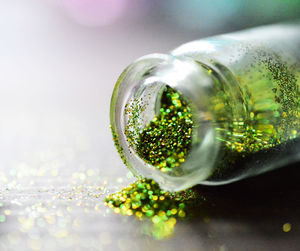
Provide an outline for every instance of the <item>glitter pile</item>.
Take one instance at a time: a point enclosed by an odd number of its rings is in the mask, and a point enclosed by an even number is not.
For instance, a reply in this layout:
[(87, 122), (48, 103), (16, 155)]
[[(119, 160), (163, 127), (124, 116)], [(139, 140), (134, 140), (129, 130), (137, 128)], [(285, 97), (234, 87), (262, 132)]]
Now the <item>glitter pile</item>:
[[(184, 162), (191, 147), (191, 138), (193, 122), (190, 108), (180, 94), (167, 86), (161, 97), (160, 114), (153, 119), (147, 127), (143, 129), (136, 139), (126, 131), (127, 138), (136, 143), (136, 153), (148, 163), (156, 167), (163, 172), (168, 171)], [(147, 179), (141, 179), (118, 192), (105, 198), (105, 204), (114, 210), (114, 212), (129, 216), (134, 215), (141, 220), (149, 218), (153, 224), (150, 233), (157, 239), (161, 239), (166, 237), (173, 233), (176, 222), (176, 218), (186, 218), (192, 216), (192, 209), (196, 203), (200, 202), (201, 198), (191, 189), (177, 193), (172, 193), (161, 190), (155, 181)], [(131, 115), (131, 118), (135, 118), (136, 116)], [(137, 110), (132, 108), (131, 112)]]
[(191, 147), (191, 137), (193, 124), (191, 111), (185, 100), (180, 95), (180, 94), (169, 87), (162, 93), (161, 102), (160, 114), (153, 119), (150, 123), (141, 133), (137, 142), (136, 150), (139, 156), (145, 160), (148, 163), (155, 166), (163, 172), (168, 171), (184, 162)]
[(147, 179), (141, 179), (118, 192), (108, 196), (105, 199), (105, 205), (113, 209), (115, 213), (119, 213), (130, 216), (134, 215), (141, 220), (150, 218), (153, 224), (152, 230), (151, 232), (154, 238), (161, 239), (166, 237), (173, 233), (176, 222), (176, 218), (186, 218), (190, 217), (194, 214), (192, 209), (194, 209), (196, 204), (204, 200), (196, 193), (190, 189), (182, 192), (172, 193), (161, 190), (155, 181)]

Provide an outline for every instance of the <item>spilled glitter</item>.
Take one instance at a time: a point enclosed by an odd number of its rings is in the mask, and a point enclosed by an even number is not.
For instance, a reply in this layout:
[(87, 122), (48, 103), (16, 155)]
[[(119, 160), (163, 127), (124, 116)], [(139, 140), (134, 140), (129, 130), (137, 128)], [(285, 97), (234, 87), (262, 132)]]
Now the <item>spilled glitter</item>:
[[(183, 163), (187, 156), (191, 147), (191, 139), (193, 122), (191, 110), (187, 103), (180, 94), (170, 87), (166, 87), (162, 94), (160, 102), (160, 113), (138, 134), (134, 133), (139, 127), (139, 110), (144, 109), (142, 104), (134, 103), (129, 107), (131, 114), (128, 127), (125, 131), (129, 145), (136, 144), (135, 148), (138, 155), (150, 164), (154, 166), (163, 172), (169, 171)], [(161, 190), (155, 181), (148, 179), (141, 179), (118, 192), (110, 195), (105, 198), (105, 204), (109, 207), (116, 213), (129, 216), (134, 216), (141, 220), (150, 219), (151, 225), (149, 233), (156, 239), (162, 239), (170, 236), (173, 232), (178, 219), (186, 219), (192, 216), (196, 203), (200, 203), (204, 198), (195, 193), (192, 189), (186, 190), (181, 192), (173, 193)], [(122, 159), (122, 152), (118, 149)]]
[(174, 232), (174, 228), (177, 222), (177, 219), (186, 219), (192, 217), (194, 213), (195, 206), (201, 202), (205, 201), (205, 199), (191, 189), (180, 192), (173, 193), (161, 190), (155, 181), (148, 179), (141, 179), (123, 189), (119, 192), (110, 195), (105, 198), (105, 204), (112, 209), (115, 213), (119, 213), (123, 215), (131, 216), (133, 215), (140, 220), (150, 219), (152, 223), (151, 232), (152, 236), (156, 239), (162, 239), (168, 237)]
[(82, 236), (79, 232), (90, 227), (92, 221), (95, 227), (98, 227), (96, 219), (101, 219), (102, 224), (109, 224), (113, 223), (111, 211), (103, 205), (103, 200), (110, 190), (114, 190), (127, 185), (129, 181), (118, 176), (108, 177), (99, 176), (100, 171), (98, 167), (84, 166), (80, 164), (74, 165), (74, 169), (66, 168), (62, 161), (58, 164), (56, 159), (51, 163), (52, 158), (45, 164), (40, 162), (39, 158), (34, 163), (26, 162), (19, 162), (7, 170), (0, 170), (0, 179), (1, 183), (0, 192), (0, 250), (20, 250), (20, 246), (27, 250), (63, 250), (70, 249), (74, 247), (81, 249), (97, 250), (103, 246), (113, 245), (98, 238), (104, 232), (101, 228), (91, 234)]

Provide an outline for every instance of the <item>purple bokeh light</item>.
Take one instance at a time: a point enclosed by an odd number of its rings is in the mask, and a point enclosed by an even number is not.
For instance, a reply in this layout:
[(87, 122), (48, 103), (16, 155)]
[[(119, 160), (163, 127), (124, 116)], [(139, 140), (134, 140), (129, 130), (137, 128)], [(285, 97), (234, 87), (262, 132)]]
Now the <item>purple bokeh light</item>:
[(79, 23), (88, 26), (104, 26), (114, 22), (118, 19), (123, 16), (128, 9), (130, 0), (61, 0), (62, 5), (73, 19), (74, 19)]

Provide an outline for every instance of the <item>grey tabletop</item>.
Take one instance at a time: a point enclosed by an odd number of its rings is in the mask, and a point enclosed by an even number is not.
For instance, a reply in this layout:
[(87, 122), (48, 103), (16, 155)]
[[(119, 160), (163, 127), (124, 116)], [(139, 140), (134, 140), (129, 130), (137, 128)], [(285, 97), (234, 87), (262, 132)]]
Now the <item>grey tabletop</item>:
[(154, 237), (151, 221), (141, 221), (132, 216), (121, 216), (103, 204), (105, 196), (119, 190), (135, 180), (122, 163), (114, 147), (109, 127), (109, 103), (114, 84), (122, 70), (137, 57), (154, 52), (166, 52), (182, 43), (195, 38), (195, 34), (178, 33), (164, 25), (156, 24), (150, 25), (145, 21), (142, 25), (130, 19), (103, 27), (92, 27), (77, 23), (59, 6), (50, 1), (0, 1), (0, 169), (0, 250), (190, 250), (300, 250), (299, 181), (295, 165), (273, 174), (223, 188), (199, 188), (208, 199), (208, 204), (198, 208), (200, 213), (196, 218), (186, 221), (178, 221), (171, 234), (159, 241)]

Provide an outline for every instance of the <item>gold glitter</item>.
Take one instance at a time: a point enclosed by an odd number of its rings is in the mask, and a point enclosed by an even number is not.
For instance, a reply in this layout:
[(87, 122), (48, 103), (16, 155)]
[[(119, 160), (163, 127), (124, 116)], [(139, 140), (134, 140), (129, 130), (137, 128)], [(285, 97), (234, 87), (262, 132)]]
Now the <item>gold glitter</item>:
[(4, 210), (4, 214), (7, 216), (11, 215), (11, 210), (7, 209), (8, 210)]
[(290, 232), (292, 228), (292, 227), (291, 223), (285, 223), (282, 228), (284, 232)]
[[(156, 182), (146, 179), (141, 179), (130, 185), (119, 192), (108, 196), (105, 199), (105, 205), (113, 209), (115, 213), (119, 213), (130, 216), (134, 215), (139, 219), (150, 218), (153, 224), (152, 231), (152, 235), (157, 239), (163, 238), (173, 233), (173, 229), (176, 223), (175, 217), (184, 218), (192, 215), (192, 210), (196, 204), (203, 200), (203, 198), (199, 196), (191, 190), (184, 191), (179, 193), (172, 193), (161, 190)], [(182, 211), (184, 207), (185, 211)], [(188, 211), (189, 215), (186, 215)]]
[(33, 218), (29, 218), (21, 216), (22, 217), (18, 217), (18, 220), (21, 224), (20, 231), (25, 232), (27, 232), (34, 227), (35, 222)]

